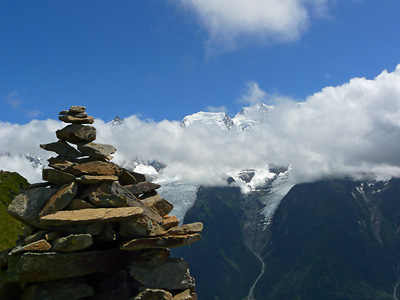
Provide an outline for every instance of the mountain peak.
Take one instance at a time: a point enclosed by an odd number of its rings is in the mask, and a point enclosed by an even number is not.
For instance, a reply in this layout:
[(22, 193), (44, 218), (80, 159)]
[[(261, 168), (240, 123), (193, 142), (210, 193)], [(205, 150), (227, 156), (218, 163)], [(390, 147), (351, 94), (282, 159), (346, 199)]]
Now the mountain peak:
[(118, 125), (122, 123), (123, 123), (123, 119), (122, 119), (118, 116), (116, 116), (113, 120), (107, 123), (107, 124), (112, 125)]
[(226, 130), (230, 130), (234, 124), (231, 118), (224, 112), (206, 112), (200, 111), (200, 112), (187, 116), (181, 121), (181, 125), (182, 127), (186, 127), (192, 124), (196, 123), (200, 123), (206, 125), (217, 125), (222, 129)]

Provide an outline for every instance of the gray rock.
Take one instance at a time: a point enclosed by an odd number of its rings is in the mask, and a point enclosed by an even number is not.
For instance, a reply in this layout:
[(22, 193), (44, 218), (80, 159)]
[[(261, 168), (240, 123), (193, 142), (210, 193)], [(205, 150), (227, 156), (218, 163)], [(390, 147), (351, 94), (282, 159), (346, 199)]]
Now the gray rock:
[(24, 293), (20, 300), (76, 300), (81, 299), (85, 297), (94, 296), (94, 291), (92, 287), (87, 284), (83, 278), (73, 278), (62, 280), (36, 284), (26, 286), (23, 290)]
[(41, 144), (40, 147), (41, 148), (47, 151), (51, 151), (56, 153), (63, 157), (76, 158), (81, 157), (84, 155), (64, 141), (60, 140), (56, 141), (58, 142), (55, 142), (47, 144)]
[(77, 183), (75, 182), (71, 182), (71, 183), (63, 186), (52, 196), (46, 204), (42, 211), (40, 212), (39, 216), (43, 216), (49, 214), (54, 213), (65, 208), (75, 196), (77, 191)]
[(145, 286), (152, 289), (164, 289), (169, 291), (190, 289), (195, 287), (195, 283), (194, 278), (190, 276), (189, 268), (186, 262), (179, 258), (169, 258), (162, 264), (135, 263), (134, 261), (130, 268), (130, 275), (136, 280)]
[(61, 185), (65, 184), (70, 183), (76, 180), (76, 177), (73, 175), (59, 170), (53, 169), (43, 169), (42, 174), (43, 181), (44, 180), (49, 181), (55, 184), (59, 184)]
[(8, 268), (5, 277), (5, 282), (43, 282), (82, 276), (95, 273), (105, 272), (113, 270), (123, 269), (132, 261), (134, 254), (130, 252), (126, 252), (114, 249), (113, 250), (84, 252), (60, 253), (49, 252), (45, 253), (25, 253), (21, 255), (10, 256)]
[(57, 130), (56, 133), (58, 139), (69, 142), (74, 144), (81, 143), (87, 143), (91, 142), (96, 139), (96, 128), (79, 124), (73, 124), (67, 126), (60, 130)]
[(12, 216), (22, 222), (26, 224), (31, 225), (38, 228), (43, 228), (40, 223), (39, 214), (47, 202), (50, 197), (54, 195), (57, 190), (56, 188), (50, 188), (39, 187), (35, 188), (32, 188), (21, 194), (16, 196), (8, 207), (7, 212)]
[(87, 143), (85, 144), (78, 144), (78, 147), (79, 151), (80, 151), (86, 155), (96, 158), (102, 158), (107, 157), (111, 155), (116, 152), (116, 148), (114, 146), (106, 144), (92, 143)]
[(70, 236), (64, 237), (59, 238), (53, 241), (51, 249), (56, 252), (72, 252), (81, 250), (85, 249), (89, 247), (93, 244), (93, 240), (91, 235), (89, 234), (71, 234)]

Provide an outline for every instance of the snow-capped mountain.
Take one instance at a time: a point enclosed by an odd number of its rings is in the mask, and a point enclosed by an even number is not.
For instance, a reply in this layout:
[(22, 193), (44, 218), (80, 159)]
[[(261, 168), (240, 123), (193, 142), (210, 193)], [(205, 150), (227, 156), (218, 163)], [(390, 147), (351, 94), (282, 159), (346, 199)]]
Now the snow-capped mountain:
[(273, 108), (273, 106), (269, 106), (261, 102), (260, 102), (255, 105), (248, 107), (243, 108), (240, 112), (236, 114), (232, 120), (236, 127), (239, 131), (246, 130), (250, 130), (261, 123), (266, 122), (268, 118), (268, 114)]
[(206, 125), (216, 125), (222, 129), (226, 130), (230, 130), (234, 124), (232, 120), (226, 113), (222, 112), (215, 113), (213, 112), (199, 112), (185, 117), (181, 122), (181, 127), (186, 127), (192, 124), (200, 123)]
[(123, 123), (123, 119), (122, 119), (118, 116), (116, 116), (113, 120), (107, 123), (107, 124), (112, 125), (118, 125)]
[(261, 102), (254, 105), (244, 108), (231, 119), (226, 113), (222, 112), (199, 112), (185, 117), (181, 122), (181, 126), (184, 127), (190, 126), (192, 124), (202, 124), (208, 126), (217, 126), (224, 130), (231, 130), (235, 129), (239, 131), (250, 130), (258, 125), (267, 121), (269, 112), (273, 109), (273, 106), (269, 106)]

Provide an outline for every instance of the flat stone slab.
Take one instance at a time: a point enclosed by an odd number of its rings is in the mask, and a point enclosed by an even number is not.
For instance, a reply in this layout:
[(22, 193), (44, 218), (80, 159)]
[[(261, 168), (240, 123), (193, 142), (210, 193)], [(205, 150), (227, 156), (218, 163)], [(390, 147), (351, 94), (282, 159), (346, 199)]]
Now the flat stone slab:
[(40, 212), (46, 204), (49, 198), (56, 193), (57, 189), (53, 188), (38, 187), (30, 189), (23, 193), (16, 196), (8, 207), (7, 212), (12, 216), (25, 224), (31, 225), (38, 228), (42, 228), (39, 217)]
[(79, 164), (75, 164), (67, 168), (65, 171), (72, 174), (76, 176), (87, 175), (106, 176), (113, 175), (118, 176), (121, 172), (121, 168), (117, 165), (113, 163), (100, 161), (93, 161), (91, 162), (87, 162)]
[(201, 239), (201, 235), (197, 233), (196, 234), (168, 236), (164, 236), (149, 238), (144, 238), (134, 239), (121, 245), (119, 249), (123, 250), (131, 251), (147, 249), (168, 248), (174, 248), (189, 245)]
[(114, 146), (106, 144), (92, 143), (88, 143), (86, 144), (78, 144), (78, 147), (79, 151), (80, 151), (86, 155), (97, 158), (101, 158), (110, 156), (111, 155), (116, 152), (116, 148)]
[(69, 142), (74, 144), (81, 143), (87, 143), (91, 142), (96, 139), (96, 129), (95, 127), (78, 124), (73, 124), (67, 126), (60, 130), (56, 130), (56, 135), (58, 139)]
[(51, 151), (56, 153), (63, 157), (76, 158), (81, 157), (84, 155), (64, 141), (60, 140), (56, 141), (58, 142), (55, 142), (47, 144), (41, 144), (40, 147), (41, 148), (47, 151)]
[(128, 189), (132, 194), (137, 195), (144, 193), (150, 192), (157, 189), (161, 187), (161, 185), (152, 183), (150, 182), (142, 182), (140, 183), (123, 186)]
[(93, 124), (94, 122), (94, 118), (90, 116), (84, 117), (79, 117), (71, 115), (61, 115), (63, 116), (59, 116), (59, 120), (60, 120), (66, 123), (79, 124)]
[(49, 214), (54, 213), (65, 208), (75, 196), (77, 191), (77, 183), (75, 182), (71, 182), (71, 183), (63, 186), (52, 196), (46, 204), (43, 209), (40, 213), (39, 216), (43, 216)]
[(61, 185), (65, 184), (70, 183), (76, 180), (76, 178), (74, 175), (55, 169), (43, 169), (42, 174), (43, 181), (44, 180), (49, 181), (56, 184), (61, 184)]
[(143, 209), (136, 207), (124, 207), (120, 208), (102, 208), (88, 209), (65, 211), (59, 211), (53, 214), (47, 215), (40, 218), (41, 226), (59, 226), (74, 225), (94, 223), (108, 222), (117, 221), (123, 221), (131, 219), (139, 216), (143, 214)]
[(5, 277), (6, 282), (43, 282), (75, 277), (96, 273), (105, 272), (124, 268), (131, 263), (134, 253), (113, 249), (114, 250), (85, 252), (59, 253), (52, 252), (42, 253), (27, 253), (20, 255), (11, 256), (9, 260), (9, 265)]
[(180, 226), (174, 227), (170, 229), (167, 231), (167, 235), (185, 235), (194, 233), (198, 233), (202, 231), (203, 229), (203, 223), (199, 222), (194, 222), (196, 223), (187, 224)]
[(113, 175), (102, 175), (98, 176), (94, 175), (84, 175), (82, 176), (77, 178), (77, 181), (82, 184), (89, 185), (93, 185), (98, 183), (107, 182), (113, 182), (118, 180), (118, 177)]

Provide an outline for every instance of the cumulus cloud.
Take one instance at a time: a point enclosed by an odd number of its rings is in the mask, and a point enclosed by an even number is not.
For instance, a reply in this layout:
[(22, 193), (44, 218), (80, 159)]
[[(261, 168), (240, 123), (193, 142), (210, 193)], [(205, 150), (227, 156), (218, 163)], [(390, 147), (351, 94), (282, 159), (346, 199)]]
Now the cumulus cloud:
[(260, 88), (258, 83), (253, 81), (250, 81), (246, 83), (246, 88), (244, 92), (242, 94), (238, 101), (240, 103), (251, 105), (253, 105), (259, 102), (265, 102), (267, 98), (267, 93), (263, 90)]
[[(393, 73), (385, 71), (373, 79), (355, 78), (340, 86), (326, 88), (299, 103), (295, 101), (282, 101), (277, 103), (273, 109), (269, 111), (267, 121), (250, 131), (224, 130), (199, 124), (182, 128), (179, 122), (165, 120), (161, 122), (145, 121), (136, 116), (129, 116), (121, 125), (111, 126), (98, 119), (94, 122), (98, 132), (97, 142), (102, 143), (113, 144), (117, 149), (114, 161), (126, 165), (138, 156), (145, 160), (156, 160), (168, 165), (162, 172), (162, 176), (200, 184), (224, 184), (227, 175), (248, 168), (260, 168), (268, 162), (286, 166), (291, 164), (297, 182), (308, 181), (331, 176), (351, 176), (355, 177), (369, 175), (392, 176), (400, 176), (400, 84), (400, 64)], [(40, 149), (37, 144), (55, 141), (54, 131), (63, 126), (61, 122), (53, 120), (33, 121), (25, 125), (0, 123), (0, 152), (10, 152), (16, 155), (30, 153), (48, 158), (52, 153)], [(24, 175), (30, 172), (26, 166), (15, 161), (8, 163), (1, 158), (0, 169), (15, 168)]]
[(310, 11), (315, 12), (315, 16), (327, 16), (329, 0), (223, 0), (171, 0), (178, 3), (196, 15), (199, 23), (205, 27), (209, 34), (209, 38), (207, 46), (209, 51), (231, 50), (236, 48), (239, 40), (251, 40), (258, 43), (275, 42), (284, 42), (296, 40), (306, 31), (309, 25), (309, 19)]

